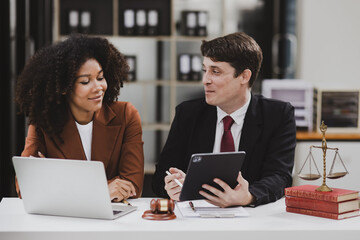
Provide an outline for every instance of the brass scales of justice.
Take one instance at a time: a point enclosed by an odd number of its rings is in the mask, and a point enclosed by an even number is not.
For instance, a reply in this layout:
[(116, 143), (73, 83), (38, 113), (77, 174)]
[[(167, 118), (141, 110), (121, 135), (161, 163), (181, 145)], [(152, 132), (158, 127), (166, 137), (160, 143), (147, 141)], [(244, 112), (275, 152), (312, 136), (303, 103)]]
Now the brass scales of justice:
[[(326, 185), (326, 178), (333, 179), (344, 177), (348, 172), (345, 166), (343, 161), (340, 156), (338, 148), (332, 148), (328, 147), (326, 142), (325, 133), (327, 129), (327, 125), (324, 124), (323, 120), (320, 126), (320, 130), (322, 133), (322, 146), (313, 146), (315, 145), (310, 146), (309, 153), (305, 161), (298, 174), (299, 177), (304, 180), (313, 180), (320, 179), (321, 175), (318, 169), (313, 156), (312, 151), (313, 148), (321, 148), (323, 153), (323, 182), (321, 186), (316, 189), (316, 191), (327, 192), (333, 191), (332, 189)], [(326, 154), (327, 150), (334, 150), (335, 152), (334, 158), (330, 169), (329, 174), (326, 175)], [(339, 172), (333, 172), (334, 164), (338, 157), (345, 171)], [(309, 160), (309, 173), (302, 173), (304, 167)], [(312, 163), (315, 167), (318, 173), (312, 173)]]

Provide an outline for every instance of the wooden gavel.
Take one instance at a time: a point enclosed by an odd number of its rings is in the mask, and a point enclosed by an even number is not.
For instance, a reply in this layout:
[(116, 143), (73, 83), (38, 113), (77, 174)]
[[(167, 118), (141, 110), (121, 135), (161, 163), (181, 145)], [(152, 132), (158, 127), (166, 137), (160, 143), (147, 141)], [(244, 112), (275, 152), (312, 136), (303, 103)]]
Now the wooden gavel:
[(174, 211), (175, 205), (173, 200), (171, 199), (152, 199), (150, 203), (150, 206), (151, 212), (156, 214), (161, 213), (171, 213)]

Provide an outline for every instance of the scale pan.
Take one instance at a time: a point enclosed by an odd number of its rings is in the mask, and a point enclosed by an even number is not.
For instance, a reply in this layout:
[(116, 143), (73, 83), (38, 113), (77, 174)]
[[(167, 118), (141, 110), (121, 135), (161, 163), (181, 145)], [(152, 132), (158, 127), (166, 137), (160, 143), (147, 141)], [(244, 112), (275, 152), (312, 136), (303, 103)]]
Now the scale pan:
[(313, 174), (309, 173), (311, 174), (300, 174), (298, 175), (301, 179), (306, 180), (315, 180), (320, 178), (322, 176), (319, 174)]
[(340, 178), (346, 175), (348, 173), (346, 172), (335, 172), (337, 173), (332, 173), (327, 175), (327, 178), (331, 179), (335, 179)]

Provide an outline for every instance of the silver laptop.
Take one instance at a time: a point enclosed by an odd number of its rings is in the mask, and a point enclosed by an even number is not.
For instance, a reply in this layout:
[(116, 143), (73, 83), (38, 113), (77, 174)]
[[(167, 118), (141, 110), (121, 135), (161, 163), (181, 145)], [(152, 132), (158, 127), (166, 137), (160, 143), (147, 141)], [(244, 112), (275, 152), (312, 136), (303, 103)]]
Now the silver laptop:
[(114, 219), (136, 210), (138, 207), (118, 204), (111, 204), (109, 192), (103, 163), (98, 161), (88, 161), (61, 159), (26, 157), (20, 157), (14, 156), (13, 162), (26, 213), (77, 217), (107, 219)]

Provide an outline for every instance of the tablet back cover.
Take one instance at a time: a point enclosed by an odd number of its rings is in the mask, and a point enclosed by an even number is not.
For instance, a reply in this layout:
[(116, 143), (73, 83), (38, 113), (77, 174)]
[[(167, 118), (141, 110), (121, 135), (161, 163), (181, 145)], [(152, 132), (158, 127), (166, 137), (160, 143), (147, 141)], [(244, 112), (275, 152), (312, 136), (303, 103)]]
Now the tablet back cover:
[[(204, 199), (204, 197), (198, 193), (200, 190), (204, 190), (201, 186), (204, 184), (208, 184), (222, 190), (220, 186), (213, 182), (213, 178), (218, 178), (229, 184), (230, 187), (233, 188), (237, 185), (237, 177), (239, 172), (241, 168), (245, 157), (245, 151), (241, 151), (239, 152), (206, 153), (197, 154), (193, 154), (190, 161), (180, 196), (180, 200), (182, 201), (200, 199)], [(208, 192), (207, 190), (204, 191)]]

